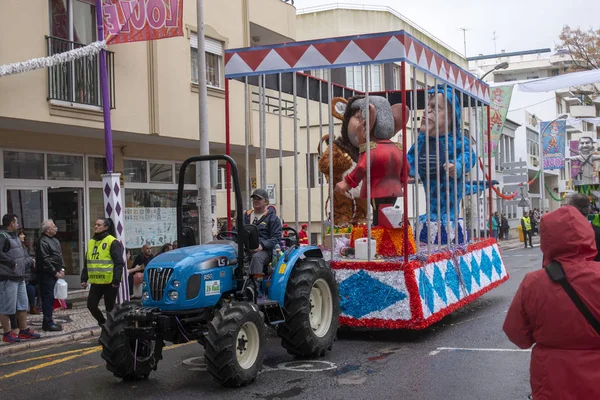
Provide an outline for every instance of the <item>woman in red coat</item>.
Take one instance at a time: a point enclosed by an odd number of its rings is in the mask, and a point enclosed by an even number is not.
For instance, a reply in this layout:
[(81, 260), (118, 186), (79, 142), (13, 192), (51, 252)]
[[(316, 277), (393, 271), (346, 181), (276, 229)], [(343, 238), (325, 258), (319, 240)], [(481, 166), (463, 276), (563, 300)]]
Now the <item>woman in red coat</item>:
[[(552, 282), (543, 268), (527, 274), (521, 283), (510, 307), (503, 328), (509, 339), (519, 347), (525, 349), (535, 344), (531, 354), (530, 379), (534, 400), (600, 399), (600, 336), (592, 327), (578, 309), (560, 284)], [(590, 224), (575, 207), (565, 206), (541, 218), (541, 248), (544, 256), (543, 265), (547, 265), (553, 260), (560, 262), (570, 283), (596, 318), (600, 320), (600, 263), (593, 261), (597, 253), (594, 232)]]

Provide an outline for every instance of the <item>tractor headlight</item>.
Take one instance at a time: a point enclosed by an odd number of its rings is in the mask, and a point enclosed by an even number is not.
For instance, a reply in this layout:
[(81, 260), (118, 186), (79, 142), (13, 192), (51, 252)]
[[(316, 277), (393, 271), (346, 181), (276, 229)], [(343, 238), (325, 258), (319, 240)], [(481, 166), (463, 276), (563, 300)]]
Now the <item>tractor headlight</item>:
[(146, 291), (144, 291), (142, 295), (142, 300), (146, 301), (149, 300), (149, 296), (150, 297), (148, 292)]
[(170, 291), (168, 295), (170, 299), (170, 300), (175, 301), (179, 300), (178, 299), (178, 293), (175, 291)]
[(142, 284), (142, 288), (146, 288), (147, 286), (147, 284), (145, 280), (143, 280)]
[(180, 287), (180, 281), (176, 280), (172, 282), (173, 286), (173, 287), (178, 288)]

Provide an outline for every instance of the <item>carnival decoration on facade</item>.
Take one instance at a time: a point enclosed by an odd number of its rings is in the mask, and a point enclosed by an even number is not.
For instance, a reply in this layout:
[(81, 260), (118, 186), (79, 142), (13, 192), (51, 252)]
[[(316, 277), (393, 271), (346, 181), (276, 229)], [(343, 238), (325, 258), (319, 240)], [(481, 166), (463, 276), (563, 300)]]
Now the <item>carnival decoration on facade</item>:
[(542, 133), (542, 146), (544, 166), (544, 170), (564, 169), (566, 144), (566, 120), (556, 120), (549, 127), (547, 122), (541, 122), (540, 127)]
[(591, 185), (600, 183), (600, 155), (596, 152), (594, 144), (594, 139), (588, 136), (583, 136), (577, 141), (570, 141), (570, 150), (573, 155), (566, 157), (570, 160), (571, 168), (571, 178), (577, 182), (577, 185)]

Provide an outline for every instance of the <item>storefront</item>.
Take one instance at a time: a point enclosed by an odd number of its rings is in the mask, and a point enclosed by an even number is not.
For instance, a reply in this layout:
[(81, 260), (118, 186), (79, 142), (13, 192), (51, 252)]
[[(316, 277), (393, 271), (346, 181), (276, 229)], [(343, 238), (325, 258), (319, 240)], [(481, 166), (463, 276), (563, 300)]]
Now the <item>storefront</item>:
[[(18, 216), (20, 226), (25, 229), (27, 247), (33, 256), (34, 244), (40, 234), (41, 223), (46, 219), (53, 219), (58, 228), (57, 237), (61, 243), (69, 287), (78, 287), (86, 245), (92, 234), (92, 226), (95, 219), (104, 215), (104, 210), (101, 177), (105, 170), (105, 160), (102, 156), (90, 154), (74, 154), (3, 148), (0, 152), (0, 210), (2, 214), (13, 213)], [(175, 162), (122, 158), (124, 188), (123, 193), (126, 221), (126, 246), (135, 255), (144, 243), (150, 243), (156, 253), (163, 244), (176, 240), (176, 222), (175, 217), (178, 174), (180, 164)], [(186, 223), (197, 230), (198, 220), (196, 204), (195, 169), (193, 165), (187, 170), (184, 206), (184, 216)]]

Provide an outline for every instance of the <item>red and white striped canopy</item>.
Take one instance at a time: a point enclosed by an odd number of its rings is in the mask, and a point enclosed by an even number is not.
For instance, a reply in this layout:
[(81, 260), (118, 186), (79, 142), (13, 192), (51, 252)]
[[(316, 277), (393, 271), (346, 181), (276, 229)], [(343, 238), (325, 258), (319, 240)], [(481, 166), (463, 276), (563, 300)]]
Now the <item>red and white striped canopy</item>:
[[(404, 31), (391, 32), (278, 44), (274, 45), (225, 50), (225, 78), (237, 78), (245, 76), (334, 68), (356, 65), (379, 64), (404, 61), (428, 73), (432, 78), (436, 78), (489, 104), (489, 86), (468, 72), (450, 61), (434, 50)], [(433, 79), (427, 83), (433, 86)]]

